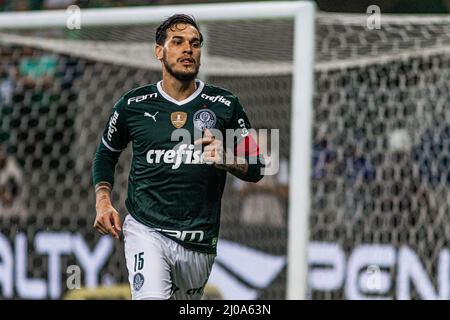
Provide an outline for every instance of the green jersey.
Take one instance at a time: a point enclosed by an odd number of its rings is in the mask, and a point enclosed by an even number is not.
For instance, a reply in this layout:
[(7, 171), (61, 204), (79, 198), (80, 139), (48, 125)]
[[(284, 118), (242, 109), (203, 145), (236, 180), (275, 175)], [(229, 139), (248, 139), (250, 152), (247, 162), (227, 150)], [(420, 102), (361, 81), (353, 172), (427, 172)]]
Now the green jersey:
[[(198, 138), (205, 128), (220, 130), (225, 138), (227, 129), (235, 129), (238, 133), (233, 141), (236, 149), (245, 142), (248, 145), (250, 123), (237, 97), (224, 89), (204, 84), (201, 80), (196, 80), (196, 91), (189, 97), (182, 101), (175, 100), (164, 92), (161, 85), (162, 81), (134, 89), (122, 96), (113, 108), (109, 120), (106, 124), (93, 164), (93, 185), (103, 181), (113, 184), (114, 169), (121, 152), (131, 140), (133, 155), (129, 177), (126, 208), (135, 219), (147, 226), (154, 228), (190, 249), (215, 254), (220, 222), (221, 202), (227, 172), (203, 162), (202, 153), (194, 144), (194, 137)], [(257, 157), (256, 164), (250, 164), (246, 180), (257, 182), (261, 177), (262, 160), (256, 146), (256, 151), (246, 152), (245, 156), (247, 160), (251, 157)], [(185, 140), (187, 134), (190, 141)]]

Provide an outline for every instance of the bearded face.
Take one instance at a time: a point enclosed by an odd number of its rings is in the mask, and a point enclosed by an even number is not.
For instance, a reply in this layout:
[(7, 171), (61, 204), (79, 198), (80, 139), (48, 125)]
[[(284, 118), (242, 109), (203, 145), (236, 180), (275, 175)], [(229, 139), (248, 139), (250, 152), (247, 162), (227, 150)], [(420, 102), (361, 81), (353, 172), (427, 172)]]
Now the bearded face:
[(187, 24), (180, 23), (173, 26), (167, 30), (167, 37), (164, 46), (157, 45), (156, 51), (157, 57), (161, 60), (166, 71), (176, 79), (183, 82), (188, 82), (194, 80), (198, 74), (200, 66), (201, 48), (199, 31), (194, 27)]

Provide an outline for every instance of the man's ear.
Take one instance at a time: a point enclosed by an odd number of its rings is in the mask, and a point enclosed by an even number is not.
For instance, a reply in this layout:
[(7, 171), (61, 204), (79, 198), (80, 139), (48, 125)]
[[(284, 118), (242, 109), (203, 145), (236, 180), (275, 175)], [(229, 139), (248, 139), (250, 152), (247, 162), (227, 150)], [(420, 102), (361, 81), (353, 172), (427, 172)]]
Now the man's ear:
[(155, 47), (155, 57), (159, 60), (161, 61), (163, 58), (163, 46), (162, 46), (158, 44)]

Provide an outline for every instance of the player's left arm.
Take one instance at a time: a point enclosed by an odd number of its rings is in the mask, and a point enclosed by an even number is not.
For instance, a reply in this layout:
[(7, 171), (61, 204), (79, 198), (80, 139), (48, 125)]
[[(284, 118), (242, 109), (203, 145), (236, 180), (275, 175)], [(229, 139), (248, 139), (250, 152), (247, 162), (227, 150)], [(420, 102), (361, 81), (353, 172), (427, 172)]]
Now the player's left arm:
[(234, 144), (234, 151), (223, 147), (223, 142), (215, 138), (207, 128), (201, 141), (204, 146), (204, 159), (206, 162), (213, 163), (216, 168), (227, 171), (239, 178), (245, 181), (252, 182), (257, 182), (263, 177), (264, 157), (260, 154), (260, 150), (255, 140), (251, 135), (249, 130), (251, 126), (247, 116), (243, 108), (237, 100), (234, 106), (233, 114), (230, 121), (229, 128), (236, 130), (236, 136), (238, 139)]

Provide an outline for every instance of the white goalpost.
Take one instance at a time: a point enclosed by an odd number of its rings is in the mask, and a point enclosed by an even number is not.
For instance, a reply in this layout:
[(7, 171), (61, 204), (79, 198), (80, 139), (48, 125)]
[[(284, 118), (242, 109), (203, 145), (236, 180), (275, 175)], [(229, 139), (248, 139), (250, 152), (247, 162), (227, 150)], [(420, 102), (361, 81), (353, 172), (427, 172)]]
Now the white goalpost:
[[(307, 276), (308, 268), (307, 257), (309, 234), (309, 221), (311, 201), (310, 188), (312, 145), (314, 50), (315, 6), (313, 2), (305, 1), (279, 1), (275, 2), (260, 2), (213, 4), (202, 4), (100, 9), (81, 9), (80, 14), (81, 31), (84, 28), (133, 26), (157, 24), (163, 19), (175, 13), (183, 13), (193, 15), (200, 24), (205, 23), (205, 34), (212, 37), (207, 24), (231, 23), (242, 20), (259, 21), (291, 21), (293, 25), (292, 56), (289, 60), (273, 58), (240, 59), (239, 53), (241, 43), (237, 43), (232, 50), (238, 53), (234, 56), (222, 56), (212, 51), (206, 40), (207, 54), (201, 75), (208, 77), (227, 76), (250, 77), (262, 81), (268, 76), (279, 77), (290, 77), (291, 116), (290, 121), (289, 170), (289, 192), (287, 234), (287, 262), (286, 299), (305, 299), (308, 285)], [(100, 41), (85, 39), (65, 39), (61, 37), (50, 38), (44, 35), (31, 35), (27, 33), (11, 34), (7, 30), (32, 30), (36, 32), (40, 29), (66, 29), (67, 21), (72, 13), (64, 10), (20, 13), (12, 12), (0, 13), (0, 43), (30, 46), (62, 54), (73, 55), (81, 58), (151, 70), (159, 70), (159, 63), (151, 58), (151, 43), (135, 41), (132, 45), (116, 42)], [(254, 44), (245, 43), (258, 52), (258, 38)], [(278, 39), (268, 39), (276, 49), (279, 44)], [(90, 139), (80, 132), (81, 146), (83, 139)], [(245, 49), (251, 57), (251, 49)], [(243, 38), (242, 42), (251, 41)], [(278, 108), (275, 103), (272, 108)]]

